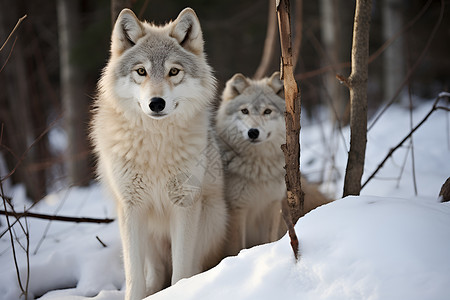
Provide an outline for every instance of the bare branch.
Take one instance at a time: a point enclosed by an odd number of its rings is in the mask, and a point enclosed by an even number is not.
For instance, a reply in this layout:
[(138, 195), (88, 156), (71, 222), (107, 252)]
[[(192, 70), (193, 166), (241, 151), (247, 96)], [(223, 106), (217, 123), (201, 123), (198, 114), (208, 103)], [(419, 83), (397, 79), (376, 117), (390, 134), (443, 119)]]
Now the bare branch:
[(22, 22), (27, 16), (28, 15), (24, 15), (24, 16), (20, 18), (13, 29), (0, 49), (0, 53), (1, 52), (12, 36)]
[[(31, 144), (22, 154), (14, 167), (10, 172), (9, 174), (2, 178), (0, 178), (0, 182), (6, 180), (10, 177), (15, 173), (17, 169), (25, 158), (29, 151), (50, 131), (51, 127), (52, 128), (55, 126), (62, 116), (60, 115), (57, 119), (52, 122)], [(0, 143), (0, 146), (5, 147), (5, 146)]]
[(441, 110), (450, 111), (449, 107), (438, 106), (438, 102), (443, 98), (448, 98), (449, 96), (445, 94), (441, 95), (439, 95), (436, 99), (431, 109), (425, 117), (406, 135), (395, 147), (391, 149), (376, 169), (363, 184), (361, 188), (362, 190), (367, 184), (377, 173), (384, 165), (387, 160), (391, 157), (396, 150), (402, 146), (404, 142), (408, 140), (416, 130), (420, 128), (426, 121), (431, 115), (434, 111), (439, 110)]
[(103, 219), (96, 218), (80, 217), (61, 216), (55, 215), (51, 215), (35, 213), (30, 212), (12, 213), (5, 210), (0, 210), (0, 215), (13, 216), (18, 219), (22, 217), (29, 217), (47, 220), (56, 221), (70, 222), (79, 223), (95, 223), (99, 224), (104, 223), (110, 223), (114, 221), (114, 219), (105, 218)]
[(101, 245), (105, 248), (107, 248), (107, 246), (97, 235), (96, 238)]
[[(19, 286), (22, 293), (27, 297), (26, 289), (23, 287), (20, 275), (20, 272), (17, 260), (17, 257), (15, 249), (15, 245), (13, 235), (12, 227), (10, 223), (9, 217), (10, 213), (7, 213), (6, 216), (6, 220), (8, 227), (9, 234), (10, 236), (11, 246), (16, 272), (17, 277)], [(4, 209), (5, 213), (7, 210), (6, 200), (5, 197), (2, 197)], [(3, 185), (1, 179), (0, 182), (0, 189), (3, 196), (3, 190)]]
[[(290, 5), (289, 0), (276, 1), (276, 2), (282, 58), (282, 69), (281, 76), (284, 82), (284, 86), (286, 109), (285, 117), (286, 127), (286, 143), (281, 146), (284, 153), (286, 165), (286, 174), (285, 178), (287, 193), (287, 202), (282, 204), (288, 206), (292, 223), (289, 235), (291, 239), (291, 245), (296, 259), (298, 260), (299, 256), (298, 251), (298, 241), (293, 224), (294, 225), (303, 213), (303, 192), (301, 188), (300, 171), (300, 145), (299, 141), (300, 135), (300, 117), (301, 103), (299, 90), (293, 74), (293, 58), (290, 21)], [(282, 217), (286, 218), (286, 207)], [(288, 222), (286, 227), (290, 228)]]
[[(400, 30), (388, 40), (372, 54), (369, 57), (369, 64), (373, 62), (377, 58), (399, 37), (411, 28), (423, 15), (425, 13), (432, 2), (432, 0), (428, 0), (428, 1), (417, 15), (410, 21)], [(310, 71), (298, 74), (294, 77), (298, 80), (302, 80), (314, 77), (322, 74), (336, 69), (348, 68), (352, 67), (350, 62), (342, 62), (340, 63), (332, 64)]]
[(412, 75), (420, 64), (424, 58), (438, 30), (443, 19), (445, 9), (445, 5), (443, 0), (441, 0), (441, 7), (439, 17), (437, 21), (431, 32), (423, 50), (418, 58), (407, 74), (401, 85), (399, 86), (389, 102), (385, 105), (374, 119), (368, 128), (369, 132), (385, 112), (395, 101), (401, 92), (403, 88), (409, 81)]

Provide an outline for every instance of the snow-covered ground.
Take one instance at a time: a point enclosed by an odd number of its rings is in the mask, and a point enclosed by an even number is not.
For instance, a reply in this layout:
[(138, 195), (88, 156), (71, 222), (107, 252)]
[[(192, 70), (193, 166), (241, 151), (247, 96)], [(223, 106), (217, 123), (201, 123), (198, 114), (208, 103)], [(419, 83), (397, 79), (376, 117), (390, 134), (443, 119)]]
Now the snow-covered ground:
[[(209, 271), (181, 281), (174, 286), (148, 298), (151, 299), (346, 299), (450, 299), (450, 203), (438, 203), (437, 197), (441, 185), (450, 174), (449, 113), (438, 111), (413, 135), (415, 172), (413, 171), (409, 141), (390, 158), (376, 177), (364, 188), (360, 197), (348, 197), (319, 208), (300, 219), (296, 226), (301, 246), (301, 260), (295, 263), (287, 236), (277, 242), (244, 250), (237, 256), (224, 259), (219, 265)], [(30, 252), (29, 299), (42, 296), (42, 299), (124, 299), (124, 278), (121, 260), (121, 249), (117, 223), (105, 224), (76, 224), (27, 218), (30, 235)], [(330, 124), (302, 125), (302, 169), (310, 180), (324, 179), (329, 181), (322, 186), (324, 191), (333, 195), (338, 199), (341, 194), (348, 142), (348, 130), (343, 130), (343, 136), (332, 134)], [(31, 210), (39, 213), (102, 218), (114, 218), (114, 208), (99, 186), (95, 184), (88, 188), (71, 188), (49, 195)], [(410, 130), (409, 111), (393, 106), (369, 133), (364, 181), (386, 155)], [(20, 299), (21, 294), (14, 265), (11, 243), (5, 217), (1, 216), (0, 222), (0, 254), (0, 299)], [(26, 239), (20, 227), (15, 225), (17, 259), (23, 286), (26, 284), (27, 270), (26, 256), (18, 241), (26, 248)], [(30, 205), (25, 199), (23, 188), (16, 186), (6, 191), (12, 196), (17, 212)], [(432, 106), (431, 102), (419, 106), (414, 112), (413, 123), (417, 124)], [(413, 173), (416, 177), (417, 195), (414, 190)]]

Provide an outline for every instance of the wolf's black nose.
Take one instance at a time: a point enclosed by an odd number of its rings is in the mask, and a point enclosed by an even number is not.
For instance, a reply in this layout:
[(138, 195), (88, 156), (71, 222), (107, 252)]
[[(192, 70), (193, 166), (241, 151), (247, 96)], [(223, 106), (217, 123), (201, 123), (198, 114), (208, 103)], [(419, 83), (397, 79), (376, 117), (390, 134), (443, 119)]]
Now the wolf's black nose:
[(150, 103), (149, 106), (151, 110), (152, 111), (158, 113), (165, 109), (165, 100), (159, 97), (154, 97), (150, 99)]
[(259, 130), (255, 128), (252, 128), (248, 130), (248, 137), (253, 140), (258, 138), (259, 134)]

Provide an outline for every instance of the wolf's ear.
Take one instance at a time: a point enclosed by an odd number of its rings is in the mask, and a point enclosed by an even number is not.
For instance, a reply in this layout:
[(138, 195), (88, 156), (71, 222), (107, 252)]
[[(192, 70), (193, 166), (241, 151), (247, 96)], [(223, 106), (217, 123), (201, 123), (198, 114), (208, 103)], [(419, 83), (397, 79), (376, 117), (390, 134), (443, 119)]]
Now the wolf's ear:
[(197, 55), (203, 54), (203, 40), (201, 28), (200, 23), (194, 11), (190, 8), (186, 8), (182, 11), (181, 11), (177, 18), (173, 23), (172, 31), (170, 32), (170, 36), (176, 39), (181, 46), (187, 50)]
[(274, 72), (268, 80), (268, 85), (273, 89), (275, 93), (281, 97), (283, 97), (284, 88), (284, 84), (282, 80), (280, 78), (280, 72), (276, 71), (278, 72)]
[(119, 55), (129, 48), (135, 45), (138, 40), (144, 35), (144, 29), (141, 23), (133, 12), (129, 9), (123, 9), (119, 15), (114, 26), (112, 35), (111, 52)]
[(230, 100), (243, 93), (243, 92), (249, 85), (250, 84), (246, 77), (242, 74), (240, 73), (236, 73), (231, 79), (227, 81), (226, 86), (223, 93), (223, 100)]

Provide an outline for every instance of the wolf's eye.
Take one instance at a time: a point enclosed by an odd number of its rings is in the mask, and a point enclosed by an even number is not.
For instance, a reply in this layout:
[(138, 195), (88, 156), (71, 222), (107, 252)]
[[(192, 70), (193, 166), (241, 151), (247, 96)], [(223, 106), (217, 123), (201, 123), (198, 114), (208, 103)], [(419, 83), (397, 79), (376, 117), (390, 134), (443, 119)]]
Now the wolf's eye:
[(180, 71), (178, 68), (171, 68), (169, 71), (169, 75), (170, 77), (178, 75)]
[(272, 110), (270, 109), (265, 109), (263, 113), (266, 115), (267, 115), (271, 114)]
[(143, 67), (139, 68), (135, 71), (139, 74), (138, 75), (142, 76), (146, 76), (147, 72), (146, 72), (145, 68), (141, 68)]
[(245, 109), (241, 109), (241, 112), (244, 114), (248, 114), (249, 113), (248, 109), (244, 108)]

